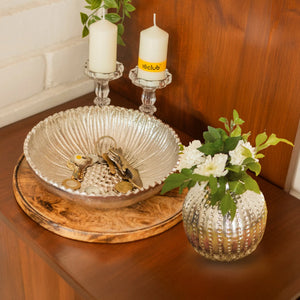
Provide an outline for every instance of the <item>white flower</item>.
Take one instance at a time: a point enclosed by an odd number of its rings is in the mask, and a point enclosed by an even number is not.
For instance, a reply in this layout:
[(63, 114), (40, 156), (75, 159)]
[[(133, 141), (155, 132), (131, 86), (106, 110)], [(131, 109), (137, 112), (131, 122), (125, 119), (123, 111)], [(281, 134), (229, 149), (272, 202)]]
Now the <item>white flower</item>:
[(205, 162), (201, 164), (198, 165), (194, 171), (194, 173), (205, 176), (208, 176), (213, 175), (214, 177), (218, 177), (225, 176), (228, 172), (228, 170), (225, 170), (226, 163), (228, 158), (228, 154), (217, 154), (212, 157), (209, 154), (206, 158)]
[(199, 140), (195, 140), (188, 144), (190, 145), (186, 147), (185, 146), (182, 154), (180, 154), (180, 159), (178, 167), (179, 170), (182, 170), (184, 168), (190, 168), (201, 163), (205, 160), (204, 154), (198, 150), (196, 149), (200, 147), (201, 147), (201, 143)]
[[(231, 151), (229, 151), (229, 154), (231, 158), (231, 164), (234, 165), (242, 165), (243, 161), (248, 157), (252, 157), (257, 161), (259, 160), (255, 159), (255, 148), (251, 146), (252, 145), (248, 142), (244, 142), (243, 140), (240, 140), (237, 145), (235, 149)], [(251, 156), (248, 155), (251, 154)], [(246, 154), (247, 151), (247, 156)]]

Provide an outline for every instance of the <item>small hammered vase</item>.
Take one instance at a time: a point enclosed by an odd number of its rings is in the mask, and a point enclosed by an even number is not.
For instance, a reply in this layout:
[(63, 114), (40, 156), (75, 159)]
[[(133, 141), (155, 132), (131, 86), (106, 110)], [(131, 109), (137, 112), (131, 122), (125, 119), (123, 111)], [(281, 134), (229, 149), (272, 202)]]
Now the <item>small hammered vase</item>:
[(237, 206), (235, 218), (232, 221), (229, 213), (223, 216), (217, 204), (214, 206), (210, 206), (210, 190), (205, 188), (205, 184), (197, 185), (190, 189), (185, 199), (182, 212), (184, 229), (189, 241), (195, 250), (201, 255), (208, 259), (218, 261), (232, 261), (240, 259), (250, 254), (256, 249), (262, 238), (265, 230), (267, 215), (267, 210), (265, 200), (262, 193), (258, 194), (251, 191), (247, 191), (241, 195), (231, 194)]

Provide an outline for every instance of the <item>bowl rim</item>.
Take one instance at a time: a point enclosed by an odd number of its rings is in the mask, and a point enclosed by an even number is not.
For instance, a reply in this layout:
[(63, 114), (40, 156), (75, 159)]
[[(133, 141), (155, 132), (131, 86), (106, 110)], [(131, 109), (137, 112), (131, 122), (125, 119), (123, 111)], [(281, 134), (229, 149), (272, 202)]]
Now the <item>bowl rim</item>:
[[(47, 117), (36, 124), (28, 133), (24, 141), (23, 147), (24, 155), (28, 164), (34, 173), (42, 182), (45, 187), (50, 191), (55, 193), (57, 191), (59, 195), (63, 194), (69, 198), (82, 197), (82, 199), (91, 200), (104, 199), (102, 200), (117, 199), (130, 199), (131, 196), (136, 196), (146, 192), (152, 189), (157, 192), (159, 186), (160, 186), (160, 190), (164, 181), (168, 176), (176, 171), (179, 164), (180, 154), (179, 156), (179, 151), (181, 143), (179, 138), (177, 134), (173, 128), (159, 119), (155, 116), (147, 115), (135, 109), (127, 108), (111, 105), (103, 107), (99, 107), (94, 105), (88, 106), (81, 106), (57, 112)], [(110, 195), (100, 194), (88, 194), (85, 192), (77, 190), (73, 190), (69, 188), (65, 188), (63, 185), (56, 182), (44, 175), (35, 164), (32, 160), (29, 153), (30, 153), (29, 144), (31, 139), (34, 135), (37, 130), (47, 122), (51, 121), (53, 119), (64, 115), (70, 112), (75, 111), (81, 111), (90, 110), (93, 109), (99, 109), (128, 111), (135, 114), (142, 114), (158, 123), (167, 129), (172, 135), (175, 139), (175, 142), (178, 146), (178, 157), (176, 163), (172, 169), (165, 177), (155, 181), (147, 186), (140, 189), (136, 189), (125, 194)]]

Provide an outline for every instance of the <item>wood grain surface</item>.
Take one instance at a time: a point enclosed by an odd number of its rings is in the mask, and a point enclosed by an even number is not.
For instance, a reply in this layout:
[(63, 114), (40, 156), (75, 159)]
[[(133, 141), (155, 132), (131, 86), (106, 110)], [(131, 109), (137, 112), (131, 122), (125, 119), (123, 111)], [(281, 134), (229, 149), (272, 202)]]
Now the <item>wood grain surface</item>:
[(87, 298), (83, 297), (79, 297), (77, 294), (63, 278), (58, 276), (56, 272), (38, 255), (20, 239), (16, 238), (10, 228), (1, 222), (0, 225), (0, 231), (1, 241), (5, 241), (0, 243), (0, 256), (1, 260), (0, 275), (1, 280), (0, 299), (5, 300), (9, 300), (13, 299), (20, 300), (26, 299), (35, 300), (52, 300), (56, 299), (69, 300), (83, 300)]
[[(275, 133), (294, 142), (300, 114), (300, 1), (290, 0), (243, 0), (223, 0), (181, 1), (173, 0), (165, 1), (155, 0), (151, 1), (135, 0), (136, 9), (131, 19), (126, 21), (124, 39), (127, 47), (118, 47), (118, 60), (125, 64), (125, 72), (122, 78), (111, 83), (112, 87), (128, 98), (140, 104), (141, 89), (134, 86), (128, 78), (129, 70), (137, 65), (139, 40), (139, 32), (152, 25), (152, 13), (156, 13), (157, 25), (169, 33), (169, 42), (167, 67), (174, 77), (172, 83), (164, 89), (157, 91), (157, 116), (162, 117), (170, 124), (198, 139), (202, 138), (202, 132), (210, 125), (216, 127), (223, 126), (218, 120), (221, 116), (231, 118), (233, 108), (237, 109), (245, 123), (242, 127), (244, 132), (252, 131), (251, 143), (257, 134), (266, 130), (267, 134)], [(275, 184), (283, 188), (293, 147), (281, 144), (265, 151), (266, 157), (261, 160), (263, 176)]]
[(181, 211), (185, 193), (180, 194), (176, 191), (169, 192), (163, 196), (158, 194), (150, 198), (127, 207), (112, 209), (98, 209), (76, 203), (60, 197), (47, 191), (40, 183), (30, 168), (23, 155), (19, 161), (15, 169), (13, 180), (14, 191), (17, 202), (27, 215), (45, 228), (59, 235), (69, 238), (88, 242), (109, 243), (129, 242), (145, 238), (161, 233), (170, 228), (182, 220)]

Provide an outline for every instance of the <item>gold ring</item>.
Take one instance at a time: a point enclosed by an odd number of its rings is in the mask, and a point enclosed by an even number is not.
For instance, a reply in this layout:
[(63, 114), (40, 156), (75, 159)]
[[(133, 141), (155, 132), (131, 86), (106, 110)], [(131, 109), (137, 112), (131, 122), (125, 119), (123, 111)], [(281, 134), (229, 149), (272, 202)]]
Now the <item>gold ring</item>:
[(71, 179), (65, 179), (62, 183), (63, 186), (67, 188), (69, 188), (75, 190), (79, 189), (81, 187), (81, 183), (74, 179), (70, 178)]
[(95, 144), (96, 145), (95, 148), (95, 153), (100, 156), (102, 156), (102, 154), (106, 151), (101, 152), (101, 149), (99, 149), (99, 142), (104, 139), (107, 138), (113, 141), (114, 145), (113, 148), (116, 148), (117, 146), (117, 144), (114, 138), (110, 136), (106, 135), (107, 136), (103, 136), (98, 139)]

